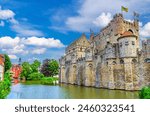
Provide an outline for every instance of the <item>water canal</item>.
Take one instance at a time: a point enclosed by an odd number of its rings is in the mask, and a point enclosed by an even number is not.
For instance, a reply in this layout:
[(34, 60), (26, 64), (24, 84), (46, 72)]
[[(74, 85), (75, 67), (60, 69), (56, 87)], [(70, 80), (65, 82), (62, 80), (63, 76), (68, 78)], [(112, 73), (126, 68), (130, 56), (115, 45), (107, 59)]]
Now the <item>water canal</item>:
[(18, 83), (20, 84), (13, 85), (11, 89), (11, 91), (7, 98), (8, 99), (135, 99), (139, 97), (138, 93), (137, 91), (133, 92), (128, 91), (116, 90), (101, 89), (89, 87), (84, 87), (80, 86), (70, 85), (63, 84), (55, 86), (37, 85), (29, 85)]

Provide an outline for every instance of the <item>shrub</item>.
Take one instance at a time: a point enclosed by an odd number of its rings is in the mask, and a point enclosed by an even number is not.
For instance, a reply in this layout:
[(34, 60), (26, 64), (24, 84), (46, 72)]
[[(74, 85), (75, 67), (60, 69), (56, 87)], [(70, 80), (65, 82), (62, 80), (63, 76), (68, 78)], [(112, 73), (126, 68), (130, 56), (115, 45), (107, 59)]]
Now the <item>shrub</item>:
[(44, 78), (41, 80), (41, 84), (48, 85), (53, 85), (53, 79), (51, 78)]
[(150, 99), (150, 87), (143, 87), (145, 88), (141, 88), (143, 89), (141, 90), (139, 95), (141, 99)]
[(28, 78), (28, 80), (40, 80), (45, 76), (43, 74), (36, 72), (31, 74), (30, 74)]
[(1, 83), (0, 81), (0, 99), (3, 99), (9, 94), (10, 90), (11, 83), (10, 74), (11, 73), (7, 72), (4, 74), (4, 79)]
[(54, 85), (54, 82), (58, 80), (58, 78), (52, 77), (45, 77), (41, 80), (41, 84), (48, 85)]

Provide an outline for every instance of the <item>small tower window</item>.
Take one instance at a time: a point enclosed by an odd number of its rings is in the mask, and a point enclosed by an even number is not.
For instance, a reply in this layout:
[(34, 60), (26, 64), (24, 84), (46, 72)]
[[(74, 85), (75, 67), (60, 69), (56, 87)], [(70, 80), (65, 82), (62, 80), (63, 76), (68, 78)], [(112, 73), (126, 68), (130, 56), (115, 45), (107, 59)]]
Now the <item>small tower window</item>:
[(120, 60), (120, 64), (124, 64), (124, 60)]
[(128, 40), (127, 42), (126, 40), (125, 45), (128, 46), (129, 44)]
[(135, 41), (132, 41), (132, 45), (135, 45)]
[(136, 64), (137, 62), (137, 60), (136, 59), (132, 59), (132, 64)]
[(120, 44), (120, 47), (122, 47), (122, 41)]

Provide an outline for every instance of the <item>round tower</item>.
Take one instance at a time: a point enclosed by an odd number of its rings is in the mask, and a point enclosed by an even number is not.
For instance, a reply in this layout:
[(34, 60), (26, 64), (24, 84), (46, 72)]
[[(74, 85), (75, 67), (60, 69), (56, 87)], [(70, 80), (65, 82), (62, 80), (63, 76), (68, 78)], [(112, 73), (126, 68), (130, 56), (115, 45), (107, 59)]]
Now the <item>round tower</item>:
[(135, 35), (130, 31), (127, 31), (125, 32), (118, 38), (119, 48), (120, 57), (122, 58), (129, 57), (137, 57), (137, 53), (138, 45), (137, 36)]

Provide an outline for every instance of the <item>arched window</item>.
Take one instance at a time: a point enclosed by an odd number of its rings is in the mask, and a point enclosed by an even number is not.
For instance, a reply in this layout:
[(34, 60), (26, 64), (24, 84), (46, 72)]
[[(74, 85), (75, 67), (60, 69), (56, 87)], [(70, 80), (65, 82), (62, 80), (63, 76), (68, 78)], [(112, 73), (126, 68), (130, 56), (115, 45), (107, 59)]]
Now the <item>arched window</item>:
[(112, 64), (115, 65), (116, 65), (116, 61), (113, 61)]
[(127, 30), (133, 33), (133, 31), (131, 29)]
[(82, 52), (82, 48), (80, 48), (80, 52)]
[(145, 60), (146, 63), (150, 63), (150, 58), (148, 58), (146, 59)]
[(120, 64), (124, 64), (124, 60), (121, 59), (120, 62)]
[(108, 62), (106, 62), (106, 65), (108, 65)]
[(87, 65), (91, 68), (94, 66), (91, 64)]
[(135, 64), (137, 63), (137, 60), (136, 59), (132, 59), (132, 63)]

